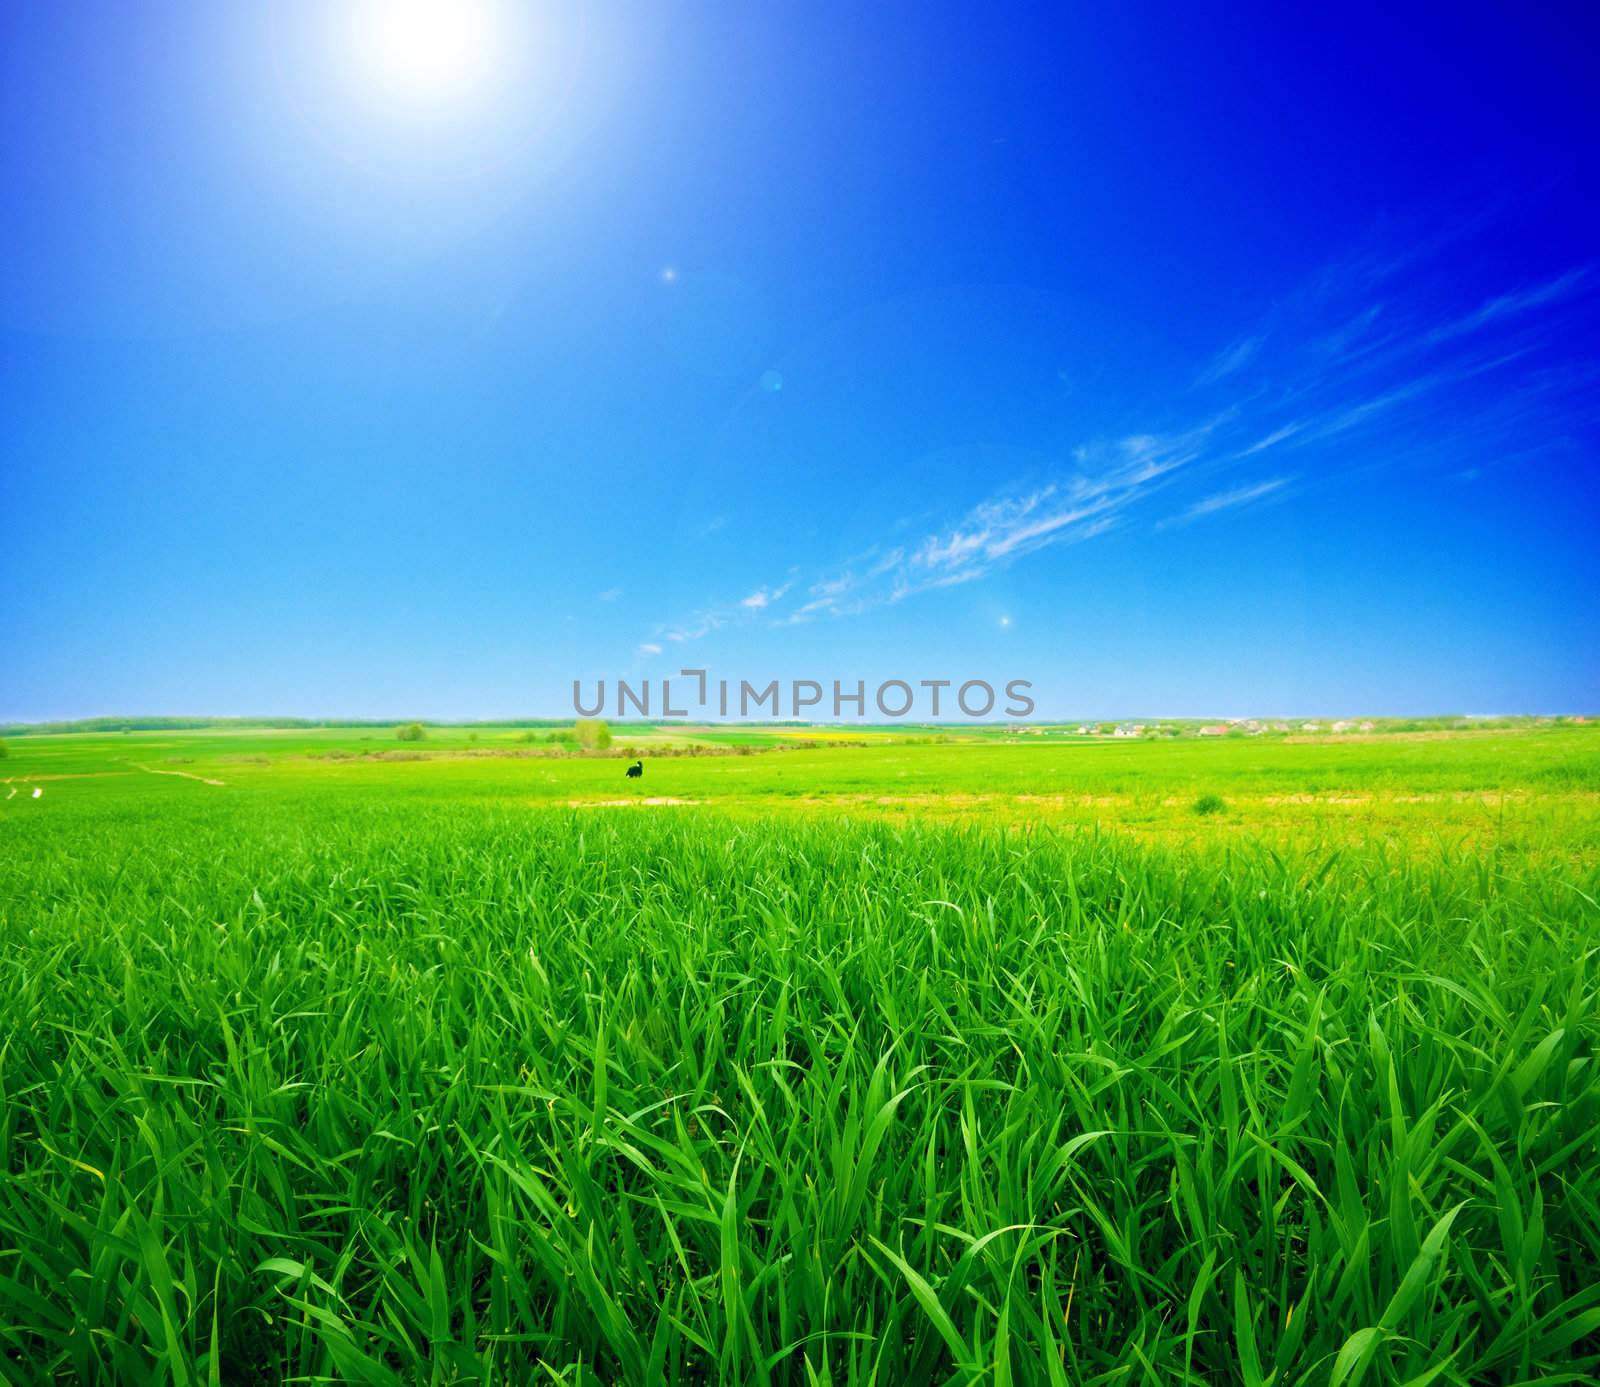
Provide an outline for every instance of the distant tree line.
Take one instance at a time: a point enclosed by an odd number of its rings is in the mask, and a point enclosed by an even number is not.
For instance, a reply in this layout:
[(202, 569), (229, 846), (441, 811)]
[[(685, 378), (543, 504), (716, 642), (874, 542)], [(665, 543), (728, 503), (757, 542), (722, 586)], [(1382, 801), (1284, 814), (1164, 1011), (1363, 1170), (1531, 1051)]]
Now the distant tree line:
[[(382, 729), (394, 726), (393, 719), (322, 719), (279, 717), (230, 717), (222, 718), (167, 716), (109, 716), (82, 719), (0, 724), (0, 735), (23, 736), (31, 734), (108, 733), (184, 730), (231, 730)], [(484, 720), (461, 723), (424, 722), (420, 725), (437, 727), (556, 728), (570, 726), (570, 719), (547, 718)]]

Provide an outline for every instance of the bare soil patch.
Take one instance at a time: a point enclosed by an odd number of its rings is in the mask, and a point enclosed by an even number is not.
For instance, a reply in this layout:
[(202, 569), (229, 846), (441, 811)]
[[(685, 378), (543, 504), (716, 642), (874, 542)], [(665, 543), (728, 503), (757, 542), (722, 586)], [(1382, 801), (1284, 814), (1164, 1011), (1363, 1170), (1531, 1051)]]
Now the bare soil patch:
[(697, 800), (666, 796), (651, 796), (625, 799), (587, 800), (568, 800), (569, 807), (578, 808), (592, 807), (677, 806), (695, 805), (702, 802)]

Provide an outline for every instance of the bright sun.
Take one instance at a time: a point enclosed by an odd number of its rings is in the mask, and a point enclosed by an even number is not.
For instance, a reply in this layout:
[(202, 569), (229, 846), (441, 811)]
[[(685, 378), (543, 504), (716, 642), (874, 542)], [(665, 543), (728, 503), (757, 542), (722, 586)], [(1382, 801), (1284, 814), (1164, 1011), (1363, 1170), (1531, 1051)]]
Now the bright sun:
[(374, 81), (400, 101), (434, 101), (473, 93), (493, 76), (497, 58), (504, 40), (501, 7), (492, 0), (367, 0), (356, 9), (354, 38), (360, 59)]

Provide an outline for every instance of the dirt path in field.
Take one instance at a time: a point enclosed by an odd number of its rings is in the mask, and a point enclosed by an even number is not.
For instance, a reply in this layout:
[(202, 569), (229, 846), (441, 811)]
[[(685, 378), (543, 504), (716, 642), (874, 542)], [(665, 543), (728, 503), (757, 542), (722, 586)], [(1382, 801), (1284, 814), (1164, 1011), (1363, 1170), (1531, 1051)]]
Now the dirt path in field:
[(568, 805), (573, 808), (592, 807), (629, 807), (638, 805), (649, 806), (682, 806), (699, 804), (697, 800), (661, 796), (632, 799), (585, 800), (569, 800)]
[(210, 778), (191, 773), (175, 770), (161, 770), (138, 763), (130, 763), (137, 769), (152, 774), (180, 777), (206, 784), (216, 786), (223, 786), (227, 783), (219, 779)]

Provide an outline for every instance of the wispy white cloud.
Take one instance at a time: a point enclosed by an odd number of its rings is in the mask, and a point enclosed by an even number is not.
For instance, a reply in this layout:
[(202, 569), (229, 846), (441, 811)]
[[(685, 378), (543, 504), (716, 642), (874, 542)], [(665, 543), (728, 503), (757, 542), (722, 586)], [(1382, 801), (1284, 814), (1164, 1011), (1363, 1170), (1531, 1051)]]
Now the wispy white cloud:
[[(1235, 404), (1193, 424), (1142, 429), (1086, 441), (1031, 483), (1001, 486), (966, 510), (942, 520), (934, 508), (884, 524), (877, 541), (847, 561), (768, 584), (655, 633), (659, 640), (684, 643), (751, 620), (776, 627), (851, 616), (927, 593), (970, 584), (1044, 549), (1087, 542), (1147, 514), (1154, 496), (1188, 493), (1155, 528), (1179, 526), (1281, 495), (1295, 476), (1261, 477), (1257, 458), (1294, 452), (1318, 485), (1408, 456), (1455, 446), (1458, 458), (1482, 444), (1472, 421), (1538, 423), (1548, 399), (1577, 397), (1571, 381), (1542, 382), (1537, 369), (1512, 377), (1509, 369), (1550, 340), (1517, 324), (1519, 316), (1572, 299), (1597, 279), (1585, 266), (1544, 283), (1500, 294), (1445, 322), (1404, 290), (1423, 276), (1401, 279), (1438, 250), (1419, 237), (1414, 245), (1350, 256), (1262, 314), (1263, 328), (1236, 338), (1190, 379), (1189, 386), (1227, 384)], [(1466, 390), (1466, 381), (1498, 371), (1494, 391)], [(1182, 379), (1173, 386), (1172, 399), (1189, 398)], [(1515, 335), (1488, 330), (1517, 322)]]
[(656, 634), (663, 640), (674, 643), (685, 643), (699, 640), (726, 627), (748, 621), (783, 599), (795, 584), (796, 578), (792, 570), (790, 575), (783, 583), (761, 587), (738, 600), (699, 611), (686, 620), (656, 629)]
[(1255, 335), (1239, 339), (1226, 348), (1205, 367), (1196, 379), (1195, 385), (1202, 387), (1214, 384), (1240, 371), (1258, 355), (1265, 341), (1265, 335)]
[(597, 594), (596, 600), (603, 603), (614, 602), (622, 596), (624, 591), (623, 587), (619, 585), (607, 589)]
[(660, 644), (653, 642), (643, 642), (638, 647), (639, 654), (650, 655), (659, 655), (663, 652), (663, 648)]
[(727, 618), (718, 612), (701, 612), (685, 623), (668, 628), (662, 633), (665, 640), (678, 643), (698, 640), (727, 625)]
[(1579, 267), (1543, 284), (1502, 294), (1486, 300), (1476, 310), (1432, 330), (1425, 340), (1435, 344), (1475, 331), (1499, 320), (1559, 301), (1585, 288), (1589, 277), (1589, 267)]
[(1310, 436), (1316, 439), (1325, 439), (1365, 423), (1373, 417), (1419, 395), (1441, 383), (1442, 377), (1426, 376), (1374, 397), (1341, 406), (1328, 412), (1315, 426)]
[(1334, 330), (1316, 339), (1313, 344), (1315, 350), (1328, 356), (1341, 357), (1353, 350), (1358, 342), (1363, 342), (1362, 351), (1370, 346), (1369, 332), (1383, 311), (1384, 304), (1376, 303), (1367, 306)]
[[(1023, 555), (1047, 544), (1060, 542), (1066, 538), (1082, 538), (1081, 532), (1070, 536), (1064, 532), (1093, 520), (1120, 503), (1115, 495), (1103, 495), (1083, 504), (1054, 510), (1016, 528), (1009, 533), (995, 540), (987, 547), (986, 558), (999, 559)], [(1095, 533), (1103, 532), (1103, 527), (1096, 525)]]
[[(1305, 441), (1321, 441), (1367, 423), (1375, 417), (1426, 394), (1495, 371), (1528, 355), (1532, 348), (1523, 347), (1485, 358), (1462, 360), (1448, 367), (1421, 375), (1380, 394), (1363, 399), (1342, 402), (1328, 410), (1317, 419), (1295, 428), (1296, 433), (1306, 428)], [(1259, 446), (1246, 452), (1260, 451)]]
[[(782, 584), (758, 587), (740, 599), (663, 630), (663, 639), (673, 642), (693, 641), (738, 621), (760, 616), (772, 626), (801, 625), (821, 618), (851, 616), (923, 593), (976, 582), (996, 569), (1047, 547), (1079, 543), (1103, 535), (1118, 523), (1119, 515), (1205, 456), (1215, 434), (1235, 419), (1231, 408), (1184, 429), (1140, 432), (1085, 443), (1072, 451), (1072, 467), (1058, 478), (1027, 489), (1006, 490), (983, 500), (955, 521), (935, 528), (918, 542), (873, 547), (848, 562), (803, 582), (794, 573)], [(783, 600), (799, 587), (800, 599), (785, 610)], [(888, 532), (905, 528), (899, 521)]]
[(1031, 489), (1002, 493), (982, 501), (955, 522), (936, 529), (916, 544), (898, 547), (877, 558), (862, 571), (855, 567), (812, 584), (805, 603), (787, 620), (806, 621), (820, 614), (839, 616), (855, 614), (886, 602), (897, 603), (917, 594), (967, 584), (1045, 547), (1079, 543), (1103, 535), (1117, 523), (1118, 515), (1205, 454), (1214, 433), (1233, 418), (1231, 409), (1183, 430), (1136, 433), (1085, 444), (1074, 450), (1075, 471)]
[[(807, 600), (781, 620), (774, 621), (774, 625), (796, 625), (811, 621), (821, 614), (839, 615), (844, 613), (855, 600), (852, 595), (861, 581), (852, 567), (846, 569), (834, 576), (812, 582), (806, 589)], [(871, 568), (868, 577), (875, 577), (888, 570), (879, 564)], [(895, 549), (894, 553), (897, 557), (902, 552)]]
[(937, 575), (961, 572), (976, 576), (988, 570), (996, 561), (1017, 556), (1066, 538), (1064, 531), (1117, 505), (1117, 492), (1101, 491), (1092, 484), (1080, 481), (1075, 485), (1050, 485), (1023, 496), (988, 501), (975, 508), (955, 529), (928, 537), (903, 565), (906, 570)]
[(1275, 446), (1300, 433), (1305, 426), (1302, 421), (1291, 421), (1258, 440), (1235, 455), (1238, 460), (1255, 455)]
[(792, 580), (774, 588), (763, 587), (741, 599), (739, 604), (742, 608), (753, 611), (760, 611), (781, 600), (787, 593), (793, 584)]
[(1225, 510), (1233, 509), (1249, 504), (1281, 490), (1292, 478), (1277, 478), (1266, 481), (1244, 485), (1197, 500), (1177, 515), (1160, 522), (1161, 528), (1189, 523)]

